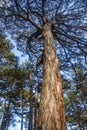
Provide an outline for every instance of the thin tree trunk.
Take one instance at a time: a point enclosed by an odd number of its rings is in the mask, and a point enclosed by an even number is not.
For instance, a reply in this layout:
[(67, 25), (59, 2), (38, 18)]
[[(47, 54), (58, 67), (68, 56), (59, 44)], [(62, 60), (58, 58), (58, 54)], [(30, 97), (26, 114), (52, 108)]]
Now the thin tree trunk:
[(38, 93), (36, 88), (35, 97), (35, 103), (34, 116), (34, 130), (35, 130), (36, 126), (37, 113), (37, 101)]
[(36, 130), (66, 130), (65, 120), (64, 113), (63, 95), (62, 90), (62, 83), (60, 74), (59, 69), (58, 60), (55, 48), (53, 35), (51, 29), (51, 25), (49, 24), (45, 24), (43, 29), (44, 47), (44, 60), (43, 67), (44, 65), (43, 75), (42, 90), (40, 106), (40, 110), (38, 119), (37, 123), (37, 127)]
[(33, 106), (32, 93), (32, 72), (30, 72), (30, 77), (29, 75), (30, 83), (30, 106), (29, 110), (30, 108), (29, 113), (29, 123), (28, 130), (32, 130), (33, 128), (32, 122), (33, 124), (32, 120), (33, 122)]
[(23, 91), (22, 93), (22, 98), (21, 96), (22, 100), (22, 110), (21, 121), (21, 130), (23, 130), (23, 114), (24, 116), (23, 107)]
[(6, 130), (6, 127), (8, 130), (9, 118), (9, 114), (11, 102), (12, 94), (11, 94), (16, 84), (16, 79), (11, 87), (11, 92), (9, 96), (8, 104), (5, 103), (5, 110), (2, 121), (1, 125), (0, 130)]

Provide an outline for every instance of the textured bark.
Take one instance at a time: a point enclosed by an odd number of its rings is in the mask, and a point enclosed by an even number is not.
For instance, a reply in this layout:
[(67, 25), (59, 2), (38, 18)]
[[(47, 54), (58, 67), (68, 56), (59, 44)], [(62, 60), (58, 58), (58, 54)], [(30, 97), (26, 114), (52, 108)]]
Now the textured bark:
[(40, 106), (40, 110), (38, 119), (37, 124), (38, 124), (36, 130), (65, 130), (66, 128), (65, 124), (64, 111), (63, 97), (62, 90), (62, 83), (58, 65), (58, 60), (55, 48), (54, 40), (53, 35), (51, 29), (51, 25), (49, 24), (45, 24), (43, 29), (44, 47), (44, 61), (43, 65), (44, 69), (43, 74), (42, 91), (41, 98)]

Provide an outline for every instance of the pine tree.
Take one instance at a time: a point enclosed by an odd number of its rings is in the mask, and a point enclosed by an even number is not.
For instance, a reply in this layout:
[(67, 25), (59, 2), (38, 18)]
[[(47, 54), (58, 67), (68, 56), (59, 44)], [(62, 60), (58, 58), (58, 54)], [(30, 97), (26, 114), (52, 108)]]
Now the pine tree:
[[(43, 74), (42, 89), (40, 106), (40, 110), (36, 128), (36, 130), (65, 130), (66, 128), (65, 123), (64, 110), (63, 99), (62, 86), (62, 82), (60, 74), (59, 65), (56, 48), (57, 46), (60, 51), (62, 47), (64, 53), (69, 61), (70, 59), (68, 58), (73, 58), (72, 52), (75, 55), (83, 54), (87, 55), (86, 51), (87, 51), (86, 47), (87, 41), (86, 37), (84, 37), (86, 29), (87, 24), (85, 3), (83, 1), (79, 0), (71, 0), (73, 1), (67, 0), (40, 0), (42, 1), (34, 0), (25, 0), (27, 1), (21, 0), (17, 0), (9, 1), (9, 5), (6, 0), (4, 0), (5, 4), (3, 3), (1, 7), (3, 19), (5, 16), (5, 20), (7, 27), (7, 29), (13, 34), (14, 38), (21, 42), (18, 44), (18, 48), (22, 45), (23, 52), (26, 46), (25, 45), (27, 42), (27, 47), (29, 51), (28, 54), (33, 54), (33, 56), (36, 51), (35, 52), (35, 47), (39, 50), (43, 48), (44, 52), (43, 65)], [(71, 57), (68, 56), (71, 55)]]

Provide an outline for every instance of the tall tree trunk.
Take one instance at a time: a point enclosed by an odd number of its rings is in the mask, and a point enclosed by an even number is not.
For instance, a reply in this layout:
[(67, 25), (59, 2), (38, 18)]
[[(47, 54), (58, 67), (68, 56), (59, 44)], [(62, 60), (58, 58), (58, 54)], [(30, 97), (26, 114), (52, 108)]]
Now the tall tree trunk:
[(23, 106), (23, 91), (21, 97), (22, 104), (22, 108), (21, 119), (21, 130), (23, 130), (23, 117), (24, 113), (23, 108), (24, 104)]
[(38, 93), (36, 88), (35, 97), (35, 102), (34, 100), (35, 104), (34, 115), (34, 130), (35, 130), (36, 126), (37, 113), (37, 103)]
[(29, 123), (28, 130), (32, 130), (33, 128), (33, 124), (32, 126), (33, 122), (33, 102), (32, 95), (33, 97), (32, 86), (32, 73), (31, 71), (29, 76), (30, 82), (30, 106), (29, 110), (30, 108), (29, 113)]
[(1, 125), (0, 130), (4, 130), (8, 129), (9, 119), (10, 118), (9, 115), (11, 102), (12, 94), (12, 92), (16, 84), (16, 79), (11, 87), (11, 92), (9, 96), (8, 104), (5, 103), (5, 110), (2, 121)]
[(65, 122), (64, 111), (63, 97), (62, 88), (62, 83), (60, 74), (59, 69), (58, 60), (55, 48), (54, 40), (53, 35), (51, 29), (51, 25), (49, 24), (45, 24), (43, 29), (44, 47), (44, 59), (43, 68), (44, 66), (43, 74), (42, 91), (41, 95), (40, 110), (38, 119), (37, 123), (37, 127), (36, 130), (66, 130)]

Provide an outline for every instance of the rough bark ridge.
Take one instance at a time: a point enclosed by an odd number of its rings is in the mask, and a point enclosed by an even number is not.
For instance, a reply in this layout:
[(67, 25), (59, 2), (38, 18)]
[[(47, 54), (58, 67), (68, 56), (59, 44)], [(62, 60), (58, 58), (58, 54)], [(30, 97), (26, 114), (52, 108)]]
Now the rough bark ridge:
[(62, 85), (61, 76), (60, 76), (58, 64), (58, 60), (55, 48), (53, 35), (51, 29), (51, 25), (49, 24), (45, 24), (43, 29), (44, 45), (44, 56), (45, 54), (44, 61), (44, 70), (42, 86), (42, 91), (40, 107), (39, 119), (39, 123), (36, 130), (63, 130), (67, 129), (65, 127), (64, 108), (63, 102)]

